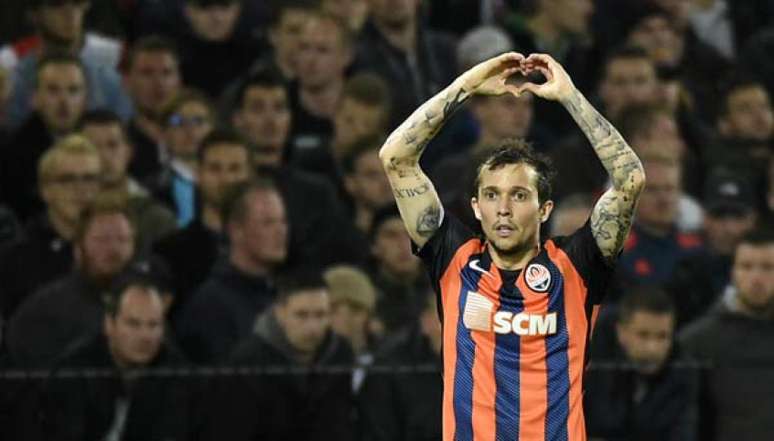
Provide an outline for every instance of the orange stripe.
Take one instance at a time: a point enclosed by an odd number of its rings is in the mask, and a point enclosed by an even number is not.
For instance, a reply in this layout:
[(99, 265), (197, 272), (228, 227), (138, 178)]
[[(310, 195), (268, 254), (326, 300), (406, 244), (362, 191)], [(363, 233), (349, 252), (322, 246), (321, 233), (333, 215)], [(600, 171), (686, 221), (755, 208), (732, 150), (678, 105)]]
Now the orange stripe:
[[(547, 376), (545, 336), (521, 336), (520, 341), (520, 388), (519, 439), (524, 440), (545, 440), (545, 423), (547, 411)], [(521, 273), (517, 280), (517, 286), (524, 297), (524, 312), (528, 314), (538, 314), (545, 315), (548, 311), (548, 296), (544, 294), (536, 294), (524, 283), (524, 278)]]
[(582, 378), (584, 366), (584, 357), (587, 340), (588, 323), (585, 311), (585, 306), (588, 293), (585, 283), (564, 251), (556, 247), (552, 241), (547, 241), (546, 246), (549, 257), (560, 270), (564, 280), (564, 311), (569, 342), (568, 355), (569, 376), (570, 380), (569, 399), (569, 412), (567, 425), (568, 435), (568, 441), (579, 441), (586, 440), (586, 435), (582, 404)]
[(593, 334), (598, 317), (600, 309), (600, 305), (594, 305), (592, 308), (592, 313), (590, 327), (591, 325), (590, 337), (593, 338)]
[[(471, 335), (475, 344), (475, 354), (473, 370), (473, 406), (472, 413), (473, 437), (474, 441), (495, 441), (496, 431), (496, 387), (494, 367), (494, 361), (496, 341), (495, 332), (472, 331)], [(481, 276), (478, 289), (479, 293), (499, 293), (502, 282), (497, 271), (489, 271), (494, 277)], [(492, 317), (489, 318), (492, 324), (494, 314), (500, 307), (499, 295), (493, 298), (486, 296), (493, 302)]]
[(443, 376), (444, 386), (442, 412), (443, 436), (443, 441), (453, 441), (456, 428), (454, 413), (454, 383), (457, 351), (456, 342), (457, 325), (459, 320), (459, 298), (462, 285), (461, 276), (461, 271), (470, 256), (480, 248), (480, 242), (472, 238), (458, 249), (440, 280), (441, 298), (444, 317), (443, 334), (443, 355), (444, 369)]

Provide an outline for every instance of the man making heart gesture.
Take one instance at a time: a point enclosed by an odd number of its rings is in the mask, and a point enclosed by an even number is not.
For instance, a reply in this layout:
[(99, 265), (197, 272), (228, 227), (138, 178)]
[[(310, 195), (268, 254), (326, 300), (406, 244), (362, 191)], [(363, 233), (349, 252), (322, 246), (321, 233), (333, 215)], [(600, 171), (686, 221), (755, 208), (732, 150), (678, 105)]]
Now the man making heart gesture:
[[(444, 441), (523, 440), (586, 440), (582, 405), (583, 373), (590, 336), (602, 298), (632, 221), (637, 202), (645, 183), (644, 167), (618, 131), (590, 105), (575, 87), (563, 67), (547, 54), (506, 53), (476, 65), (423, 105), (389, 136), (379, 153), (416, 254), (422, 258), (434, 283), (443, 330), (444, 393), (443, 404), (443, 437)], [(444, 211), (433, 185), (418, 164), (426, 145), (456, 109), (473, 94), (502, 95), (528, 93), (561, 103), (578, 123), (609, 174), (613, 185), (599, 199), (585, 225), (569, 236), (540, 241), (540, 226), (548, 219), (554, 205), (551, 196), (552, 166), (523, 140), (504, 139), (478, 166), (470, 205), (482, 228), (477, 235)], [(544, 84), (508, 81), (518, 73), (526, 77), (536, 72), (546, 78)]]

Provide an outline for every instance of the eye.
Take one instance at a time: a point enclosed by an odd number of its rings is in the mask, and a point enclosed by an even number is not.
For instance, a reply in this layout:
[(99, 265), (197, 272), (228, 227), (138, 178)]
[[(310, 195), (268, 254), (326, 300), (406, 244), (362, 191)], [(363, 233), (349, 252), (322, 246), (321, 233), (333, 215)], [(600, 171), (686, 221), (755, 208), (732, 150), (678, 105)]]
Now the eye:
[(527, 193), (523, 191), (517, 191), (514, 195), (514, 199), (518, 201), (522, 201), (527, 200)]
[(496, 194), (492, 191), (484, 191), (483, 195), (485, 199), (489, 200), (493, 200), (496, 198)]

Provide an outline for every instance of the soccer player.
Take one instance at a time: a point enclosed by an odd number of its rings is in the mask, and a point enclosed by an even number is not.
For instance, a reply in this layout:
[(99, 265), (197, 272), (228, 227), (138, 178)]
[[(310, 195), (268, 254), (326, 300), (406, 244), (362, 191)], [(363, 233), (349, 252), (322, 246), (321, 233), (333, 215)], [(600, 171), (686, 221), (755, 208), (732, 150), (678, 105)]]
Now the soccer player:
[[(468, 70), (444, 90), (421, 106), (387, 139), (380, 153), (405, 225), (419, 255), (427, 265), (439, 297), (439, 310), (443, 324), (444, 393), (443, 406), (443, 437), (444, 441), (524, 440), (586, 440), (582, 403), (582, 375), (593, 323), (615, 261), (628, 233), (637, 201), (646, 181), (641, 163), (616, 129), (591, 106), (575, 87), (563, 67), (548, 55), (507, 53), (488, 60)], [(610, 176), (613, 186), (601, 196), (584, 226), (569, 236), (540, 241), (540, 229), (554, 208), (550, 196), (552, 172), (548, 163), (522, 141), (510, 140), (494, 150), (479, 166), (471, 205), (484, 236), (476, 236), (452, 216), (445, 214), (433, 185), (418, 165), (421, 152), (454, 110), (473, 94), (500, 95), (508, 92), (517, 96), (526, 92), (561, 103), (581, 127)], [(524, 83), (516, 85), (507, 80), (519, 71), (526, 76), (537, 71), (546, 78), (545, 84)]]

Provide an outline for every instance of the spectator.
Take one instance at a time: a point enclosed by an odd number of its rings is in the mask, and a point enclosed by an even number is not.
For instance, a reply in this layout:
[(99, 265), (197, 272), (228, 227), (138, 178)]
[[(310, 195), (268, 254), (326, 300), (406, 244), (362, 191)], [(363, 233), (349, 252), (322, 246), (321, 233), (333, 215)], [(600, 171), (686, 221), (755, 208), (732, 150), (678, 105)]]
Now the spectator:
[(83, 66), (77, 58), (65, 55), (55, 55), (42, 59), (38, 64), (36, 87), (32, 100), (34, 111), (12, 135), (7, 145), (4, 146), (0, 160), (0, 175), (4, 181), (0, 185), (0, 191), (3, 198), (24, 222), (38, 213), (43, 208), (35, 185), (36, 177), (36, 167), (41, 156), (56, 140), (74, 130), (84, 110), (88, 91)]
[(36, 34), (31, 40), (20, 46), (29, 51), (25, 54), (9, 53), (11, 60), (7, 60), (6, 67), (13, 67), (13, 93), (9, 110), (9, 120), (13, 126), (21, 124), (31, 111), (30, 105), (36, 88), (36, 71), (40, 71), (39, 62), (51, 53), (65, 53), (80, 60), (82, 64), (82, 72), (90, 91), (86, 99), (86, 105), (88, 109), (108, 108), (127, 120), (132, 110), (130, 101), (122, 89), (121, 78), (116, 69), (121, 53), (121, 44), (115, 40), (84, 31), (84, 17), (89, 5), (90, 0), (34, 0), (27, 4), (28, 15), (34, 24)]
[(342, 161), (345, 187), (351, 202), (352, 217), (357, 228), (364, 234), (371, 232), (375, 213), (380, 207), (392, 203), (393, 197), (389, 183), (381, 168), (381, 162), (378, 156), (378, 152), (382, 142), (381, 138), (370, 137), (360, 141)]
[(184, 227), (194, 220), (196, 213), (195, 189), (198, 164), (197, 155), (203, 141), (213, 129), (216, 117), (214, 110), (206, 96), (194, 90), (187, 90), (180, 93), (168, 106), (163, 115), (165, 145), (170, 157), (160, 173), (149, 180), (154, 195), (176, 213), (178, 226)]
[(574, 193), (558, 201), (554, 209), (550, 219), (550, 236), (568, 236), (583, 226), (590, 217), (594, 202), (594, 198), (591, 195), (583, 193)]
[(254, 162), (260, 176), (268, 176), (274, 179), (284, 198), (292, 231), (290, 248), (289, 263), (315, 264), (323, 267), (338, 262), (360, 263), (364, 258), (364, 250), (360, 247), (361, 243), (343, 209), (331, 184), (321, 177), (298, 171), (287, 165), (283, 154), (287, 141), (290, 118), (287, 94), (280, 76), (276, 69), (268, 68), (254, 73), (240, 92), (239, 108), (233, 118), (234, 124), (257, 149)]
[(379, 292), (376, 305), (375, 317), (382, 325), (385, 335), (392, 335), (404, 328), (411, 326), (420, 314), (424, 305), (424, 295), (430, 287), (425, 273), (422, 268), (420, 259), (412, 254), (411, 241), (395, 204), (389, 204), (375, 212), (370, 232), (372, 257), (374, 264), (371, 270), (371, 277)]
[(318, 149), (333, 136), (333, 120), (341, 104), (345, 80), (345, 73), (352, 60), (353, 54), (353, 40), (345, 24), (333, 16), (322, 13), (318, 13), (311, 16), (304, 24), (299, 40), (299, 51), (297, 55), (297, 80), (291, 83), (289, 90), (289, 101), (291, 113), (291, 129), (288, 141), (291, 156), (297, 150)]
[(361, 31), (368, 17), (368, 4), (367, 0), (322, 0), (322, 9), (328, 13), (333, 15), (347, 25), (349, 32), (355, 35)]
[[(754, 33), (767, 25), (771, 25), (771, 18), (774, 14), (774, 5), (768, 0), (756, 0), (745, 2), (736, 2), (725, 0), (707, 0), (699, 2), (688, 2), (690, 6), (688, 20), (692, 30), (698, 39), (716, 50), (728, 59), (732, 60), (736, 58), (737, 53)], [(670, 2), (662, 0), (661, 4)]]
[[(429, 289), (425, 294), (424, 303), (421, 314), (411, 327), (387, 342), (375, 361), (375, 366), (381, 370), (368, 373), (359, 397), (361, 416), (361, 427), (364, 441), (385, 441), (392, 440), (415, 441), (442, 438), (442, 410), (439, 404), (442, 400), (443, 382), (441, 375), (441, 362), (442, 331), (438, 317), (435, 297)], [(416, 369), (408, 374), (400, 371), (408, 366)]]
[(177, 295), (176, 303), (170, 313), (172, 320), (191, 295), (207, 277), (225, 245), (222, 212), (227, 190), (235, 184), (247, 181), (252, 174), (250, 168), (252, 151), (241, 137), (229, 130), (215, 130), (204, 139), (198, 153), (199, 164), (196, 181), (201, 199), (201, 205), (196, 218), (187, 226), (162, 239), (153, 246), (153, 253), (163, 258), (168, 264), (173, 275), (175, 291)]
[(228, 84), (248, 69), (253, 61), (265, 51), (264, 43), (258, 38), (260, 34), (239, 24), (247, 18), (244, 16), (246, 4), (245, 0), (185, 0), (183, 7), (186, 24), (176, 40), (180, 49), (180, 65), (183, 78), (185, 84), (203, 91), (212, 99), (218, 98)]
[(612, 370), (595, 368), (593, 363), (586, 377), (584, 397), (589, 436), (593, 439), (618, 440), (695, 440), (697, 435), (698, 401), (699, 383), (693, 370), (672, 364), (684, 358), (679, 348), (674, 344), (675, 308), (666, 293), (659, 288), (642, 286), (626, 293), (617, 310), (615, 321), (615, 333), (618, 343), (607, 347), (595, 344), (593, 358), (597, 362), (617, 363), (616, 369)]
[[(98, 333), (67, 352), (47, 381), (42, 395), (39, 427), (45, 439), (77, 440), (90, 439), (138, 439), (156, 441), (171, 439), (190, 439), (194, 422), (194, 401), (196, 390), (185, 377), (138, 375), (146, 370), (181, 367), (185, 365), (184, 357), (165, 339), (163, 298), (157, 285), (145, 277), (126, 277), (114, 288), (102, 314), (98, 318)], [(60, 368), (81, 369), (81, 372), (110, 372), (109, 376), (58, 377)]]
[(350, 367), (354, 361), (350, 345), (330, 331), (331, 299), (319, 272), (309, 270), (290, 274), (278, 280), (278, 298), (272, 307), (258, 317), (253, 334), (240, 344), (232, 355), (230, 361), (235, 367), (285, 369), (274, 375), (241, 374), (227, 379), (218, 387), (208, 439), (251, 439), (348, 441), (354, 439), (352, 415), (353, 405), (349, 374), (340, 371), (317, 373), (318, 369)]
[(703, 315), (716, 301), (730, 281), (731, 270), (734, 251), (744, 235), (755, 227), (758, 217), (751, 187), (745, 178), (726, 173), (718, 172), (709, 177), (706, 188), (704, 202), (705, 211), (703, 232), (705, 249), (701, 252), (686, 258), (679, 263), (667, 286), (677, 306), (677, 326), (689, 323)]
[(99, 200), (83, 212), (74, 237), (75, 268), (71, 273), (48, 284), (33, 294), (22, 304), (9, 322), (8, 333), (8, 344), (9, 354), (16, 364), (26, 367), (48, 367), (62, 354), (63, 350), (78, 340), (98, 332), (103, 310), (103, 292), (111, 286), (117, 276), (126, 268), (134, 254), (134, 231), (126, 206), (117, 201), (108, 198)]
[(161, 119), (166, 105), (178, 95), (182, 84), (177, 50), (170, 41), (158, 36), (148, 36), (140, 39), (133, 44), (128, 60), (125, 82), (134, 104), (135, 113), (129, 124), (127, 132), (131, 143), (135, 148), (130, 168), (131, 175), (141, 180), (158, 173), (161, 169), (162, 164), (166, 162), (166, 152), (162, 149), (163, 141), (163, 123)]
[(269, 36), (273, 51), (273, 62), (263, 63), (262, 66), (274, 64), (278, 67), (283, 77), (287, 80), (296, 79), (297, 57), (300, 50), (301, 32), (306, 22), (319, 6), (319, 0), (283, 0), (274, 2), (274, 9), (269, 28)]
[(421, 23), (418, 8), (418, 0), (369, 0), (369, 20), (366, 24), (360, 37), (356, 55), (355, 67), (357, 71), (367, 70), (378, 74), (393, 86), (392, 92), (393, 104), (389, 127), (395, 127), (426, 100), (439, 91), (453, 80), (457, 65), (454, 50), (454, 43), (451, 37), (425, 28)]
[(0, 285), (2, 289), (2, 316), (6, 319), (10, 318), (18, 305), (37, 288), (65, 274), (73, 267), (73, 253), (70, 242), (74, 238), (81, 213), (91, 204), (99, 189), (101, 170), (99, 155), (95, 147), (82, 136), (71, 135), (59, 141), (41, 157), (38, 166), (38, 184), (47, 210), (25, 226), (22, 239), (4, 251), (0, 259)]
[(677, 228), (678, 205), (681, 189), (681, 173), (679, 163), (672, 158), (661, 156), (642, 157), (648, 180), (648, 184), (642, 193), (637, 209), (636, 218), (624, 247), (618, 268), (619, 274), (625, 282), (640, 284), (661, 284), (670, 278), (678, 262), (682, 259), (701, 250), (702, 240), (697, 234), (680, 232)]
[(699, 360), (711, 363), (703, 384), (706, 397), (700, 425), (704, 430), (699, 439), (722, 441), (746, 439), (764, 439), (774, 432), (774, 422), (770, 417), (774, 411), (774, 372), (770, 367), (774, 361), (774, 354), (771, 350), (771, 342), (774, 337), (773, 315), (774, 307), (774, 234), (765, 230), (755, 230), (748, 233), (736, 247), (730, 285), (709, 313), (690, 325), (681, 333), (680, 338), (686, 349)]
[(273, 301), (275, 294), (273, 284), (274, 273), (285, 261), (287, 255), (288, 227), (283, 199), (271, 181), (262, 180), (236, 185), (223, 200), (223, 225), (230, 242), (228, 256), (216, 265), (209, 277), (195, 293), (182, 311), (176, 327), (180, 343), (191, 359), (199, 363), (218, 363), (223, 361), (239, 341), (250, 334), (256, 315), (262, 312)]
[(175, 229), (174, 215), (151, 197), (146, 189), (128, 175), (128, 167), (132, 154), (132, 147), (129, 143), (120, 120), (112, 111), (88, 111), (83, 117), (80, 124), (83, 135), (94, 144), (99, 152), (103, 169), (102, 190), (113, 193), (115, 197), (123, 199), (134, 223), (137, 255), (143, 255), (148, 252), (152, 243)]

